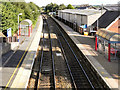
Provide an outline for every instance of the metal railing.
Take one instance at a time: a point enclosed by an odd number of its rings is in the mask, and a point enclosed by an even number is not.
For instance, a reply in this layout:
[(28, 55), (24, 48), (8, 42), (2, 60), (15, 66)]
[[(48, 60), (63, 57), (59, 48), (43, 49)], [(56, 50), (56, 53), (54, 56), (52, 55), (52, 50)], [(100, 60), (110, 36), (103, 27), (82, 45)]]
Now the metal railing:
[(12, 36), (14, 37), (4, 37), (2, 38), (1, 43), (8, 42), (18, 42), (18, 40), (17, 36)]

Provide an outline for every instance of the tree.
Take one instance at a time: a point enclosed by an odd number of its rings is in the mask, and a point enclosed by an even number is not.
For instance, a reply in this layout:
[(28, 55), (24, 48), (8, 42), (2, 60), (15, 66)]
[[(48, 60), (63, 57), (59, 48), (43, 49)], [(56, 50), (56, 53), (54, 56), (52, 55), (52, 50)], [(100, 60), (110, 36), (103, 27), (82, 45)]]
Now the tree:
[(64, 4), (60, 4), (59, 6), (59, 10), (67, 9), (66, 8), (66, 6)]
[(14, 17), (15, 15), (16, 14), (12, 11), (14, 11), (16, 7), (9, 2), (5, 2), (3, 3), (2, 4), (2, 15), (0, 28), (2, 31), (2, 32), (6, 34), (6, 30), (9, 28), (12, 28), (12, 33), (14, 30), (14, 28), (15, 30), (17, 26), (15, 26), (15, 21), (16, 21)]
[(58, 10), (59, 6), (58, 5), (54, 3), (55, 4), (51, 3), (49, 4), (45, 7), (45, 11), (48, 13), (49, 12), (54, 12)]
[(67, 7), (67, 9), (75, 9), (70, 3)]
[(10, 28), (12, 29), (12, 33), (13, 33), (17, 32), (18, 28), (18, 14), (21, 13), (23, 14), (19, 16), (19, 22), (20, 22), (25, 19), (29, 19), (32, 20), (33, 24), (35, 24), (37, 20), (37, 18), (39, 15), (40, 14), (38, 10), (39, 10), (39, 7), (33, 3), (32, 2), (28, 3), (24, 2), (3, 2), (1, 3), (0, 4), (0, 9), (1, 7), (0, 14), (0, 22), (1, 20), (0, 25), (0, 31), (2, 31), (6, 36), (6, 31), (9, 27)]

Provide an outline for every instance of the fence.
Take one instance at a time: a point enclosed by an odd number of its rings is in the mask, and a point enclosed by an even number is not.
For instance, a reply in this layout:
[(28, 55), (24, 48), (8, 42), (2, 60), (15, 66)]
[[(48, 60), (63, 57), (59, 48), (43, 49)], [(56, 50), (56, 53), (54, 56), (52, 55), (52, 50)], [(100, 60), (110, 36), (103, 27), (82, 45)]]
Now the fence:
[(3, 37), (3, 42), (18, 42), (17, 36), (12, 36), (14, 37)]

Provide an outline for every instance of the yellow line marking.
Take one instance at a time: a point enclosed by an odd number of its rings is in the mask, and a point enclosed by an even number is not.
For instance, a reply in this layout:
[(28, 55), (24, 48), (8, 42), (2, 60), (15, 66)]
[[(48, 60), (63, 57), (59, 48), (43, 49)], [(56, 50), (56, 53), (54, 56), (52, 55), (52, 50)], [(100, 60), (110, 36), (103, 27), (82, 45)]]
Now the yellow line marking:
[(16, 68), (13, 73), (8, 82), (4, 90), (6, 90), (6, 89), (10, 83), (12, 79), (18, 68), (22, 60), (26, 53), (28, 49), (28, 47), (29, 47), (31, 42), (30, 41), (26, 49), (19, 62), (17, 66), (16, 67)]
[(107, 79), (108, 79), (108, 77), (104, 77)]

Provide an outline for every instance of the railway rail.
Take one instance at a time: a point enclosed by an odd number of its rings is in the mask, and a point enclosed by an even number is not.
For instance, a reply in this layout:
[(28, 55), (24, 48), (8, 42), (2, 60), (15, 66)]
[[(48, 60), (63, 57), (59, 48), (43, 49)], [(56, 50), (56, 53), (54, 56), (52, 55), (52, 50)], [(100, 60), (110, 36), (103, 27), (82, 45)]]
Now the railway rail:
[[(101, 80), (99, 79), (101, 79), (96, 73), (93, 68), (88, 64), (90, 63), (85, 63), (87, 62), (85, 57), (78, 49), (73, 43), (64, 31), (50, 16), (45, 15), (43, 16), (44, 21), (43, 32), (43, 38), (42, 38), (40, 43), (41, 49), (39, 53), (40, 54), (38, 58), (39, 64), (39, 68), (36, 69), (37, 73), (36, 78), (37, 76), (35, 83), (34, 88), (52, 88), (56, 89), (56, 82), (55, 73), (56, 71), (55, 66), (55, 62), (52, 49), (52, 40), (50, 36), (50, 27), (54, 27), (53, 33), (55, 33), (57, 37), (57, 39), (61, 49), (63, 57), (66, 63), (67, 69), (68, 67), (69, 74), (71, 78), (72, 88), (77, 89), (81, 88), (92, 89), (94, 90), (98, 88), (105, 89), (109, 89), (107, 85)], [(49, 86), (50, 87), (45, 87), (45, 86)], [(47, 36), (47, 38), (44, 37)], [(80, 57), (79, 55), (80, 53)]]
[[(29, 81), (28, 89), (33, 88), (39, 89), (40, 88), (46, 88), (55, 89), (55, 73), (54, 69), (55, 71), (54, 66), (54, 58), (52, 54), (52, 44), (50, 35), (49, 28), (47, 23), (46, 18), (44, 15), (43, 17), (44, 22), (43, 25), (44, 23), (43, 28), (43, 34), (39, 45), (38, 56), (35, 61), (35, 66), (34, 64), (33, 69), (30, 80)], [(36, 79), (33, 79), (34, 78)]]
[[(42, 80), (45, 75), (49, 78), (48, 82), (45, 84), (49, 84), (47, 85), (48, 87), (46, 88), (55, 88), (55, 73), (54, 69), (55, 71), (54, 66), (54, 58), (52, 52), (52, 44), (50, 35), (49, 26), (48, 25), (45, 17), (43, 17), (44, 19), (44, 23), (43, 38), (43, 43), (42, 50), (41, 59), (39, 75), (37, 88), (42, 88), (40, 87), (45, 88), (43, 83), (47, 82), (46, 81), (46, 78), (43, 79), (45, 80)], [(45, 36), (46, 34), (47, 38), (45, 38)], [(49, 49), (45, 51), (44, 49)]]
[[(66, 61), (67, 66), (69, 70), (71, 77), (74, 87), (75, 88), (93, 88), (94, 90), (94, 87), (89, 79), (89, 78), (81, 65), (78, 60), (78, 59), (75, 54), (70, 45), (59, 28), (56, 24), (56, 31), (57, 29), (56, 33), (59, 38), (60, 39), (58, 39), (63, 52), (64, 57)], [(51, 20), (53, 19), (49, 20), (49, 21), (53, 21)], [(55, 23), (53, 22), (50, 23), (54, 23), (55, 26)]]

